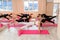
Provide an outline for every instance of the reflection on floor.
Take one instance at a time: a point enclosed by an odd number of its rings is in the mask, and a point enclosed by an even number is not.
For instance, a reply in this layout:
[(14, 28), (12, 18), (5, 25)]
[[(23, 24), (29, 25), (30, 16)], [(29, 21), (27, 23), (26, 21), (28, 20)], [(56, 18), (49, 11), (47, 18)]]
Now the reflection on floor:
[[(44, 27), (46, 28), (42, 27), (40, 28), (43, 29), (47, 29), (48, 30), (50, 34), (46, 35), (40, 35), (42, 34), (38, 35), (31, 35), (33, 34), (29, 35), (24, 35), (18, 36), (17, 34), (17, 30), (13, 28), (9, 31), (8, 31), (7, 27), (4, 31), (0, 32), (0, 40), (58, 40), (57, 37), (57, 33), (56, 35), (57, 30), (56, 29), (58, 28), (54, 27)], [(13, 30), (12, 31), (12, 29), (13, 29)]]

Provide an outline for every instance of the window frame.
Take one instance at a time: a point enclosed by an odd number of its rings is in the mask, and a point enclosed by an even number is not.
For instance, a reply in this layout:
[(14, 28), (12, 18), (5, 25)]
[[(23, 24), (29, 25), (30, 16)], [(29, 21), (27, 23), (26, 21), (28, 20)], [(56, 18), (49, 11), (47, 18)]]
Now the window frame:
[[(1, 0), (2, 4), (1, 2), (2, 8), (1, 10), (0, 8), (0, 11), (7, 11), (12, 12), (13, 11), (12, 3), (10, 7), (12, 8), (10, 11), (8, 7), (9, 7), (9, 6), (8, 2), (9, 4), (9, 0), (6, 0), (7, 4), (6, 2), (6, 6), (7, 8), (5, 10), (4, 6), (3, 2), (4, 4), (4, 0)], [(12, 0), (11, 0), (11, 4), (12, 2)]]
[(27, 11), (32, 12), (38, 12), (38, 7), (39, 8), (37, 4), (37, 9), (35, 11), (34, 8), (34, 2), (36, 1), (38, 5), (38, 0), (31, 0), (33, 4), (32, 3), (33, 7), (32, 5), (33, 10), (29, 10), (30, 6), (29, 5), (30, 0), (23, 0), (24, 2), (27, 1), (28, 3), (28, 10), (25, 10), (25, 4), (24, 7), (24, 11), (27, 12)]

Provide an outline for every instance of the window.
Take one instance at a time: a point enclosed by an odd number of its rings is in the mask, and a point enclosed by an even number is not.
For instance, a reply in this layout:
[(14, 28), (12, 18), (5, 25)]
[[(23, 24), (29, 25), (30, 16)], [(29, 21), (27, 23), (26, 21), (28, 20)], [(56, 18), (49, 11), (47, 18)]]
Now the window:
[(58, 12), (58, 4), (56, 3), (54, 3), (53, 8), (53, 16), (56, 16)]
[(36, 0), (24, 0), (24, 10), (27, 11), (38, 11), (38, 1)]
[(0, 11), (12, 11), (12, 0), (0, 0)]

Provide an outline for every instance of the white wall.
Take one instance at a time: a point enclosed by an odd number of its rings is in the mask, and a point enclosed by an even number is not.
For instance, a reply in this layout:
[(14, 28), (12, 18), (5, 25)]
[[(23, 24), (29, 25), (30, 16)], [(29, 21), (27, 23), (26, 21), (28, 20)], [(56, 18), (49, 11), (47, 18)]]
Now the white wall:
[(54, 3), (59, 3), (60, 1), (60, 0), (54, 0)]
[(59, 6), (59, 18), (58, 22), (57, 33), (59, 40), (60, 40), (60, 3)]

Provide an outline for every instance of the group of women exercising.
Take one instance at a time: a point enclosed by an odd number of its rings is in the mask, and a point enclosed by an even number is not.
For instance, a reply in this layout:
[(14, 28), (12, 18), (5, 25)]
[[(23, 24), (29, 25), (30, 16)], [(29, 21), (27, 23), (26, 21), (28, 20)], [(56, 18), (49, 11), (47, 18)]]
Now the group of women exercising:
[[(39, 20), (41, 25), (39, 26), (42, 26), (42, 22), (43, 23), (47, 21), (50, 22), (54, 24), (54, 21), (51, 21), (52, 19), (56, 17), (57, 16), (49, 16), (45, 14), (38, 14), (37, 19)], [(17, 14), (15, 15), (19, 18), (14, 21), (21, 22), (29, 22), (32, 17), (33, 14), (27, 14), (19, 13), (21, 14)], [(8, 14), (0, 14), (0, 18), (5, 18), (9, 20), (11, 17), (12, 19), (12, 13)]]

